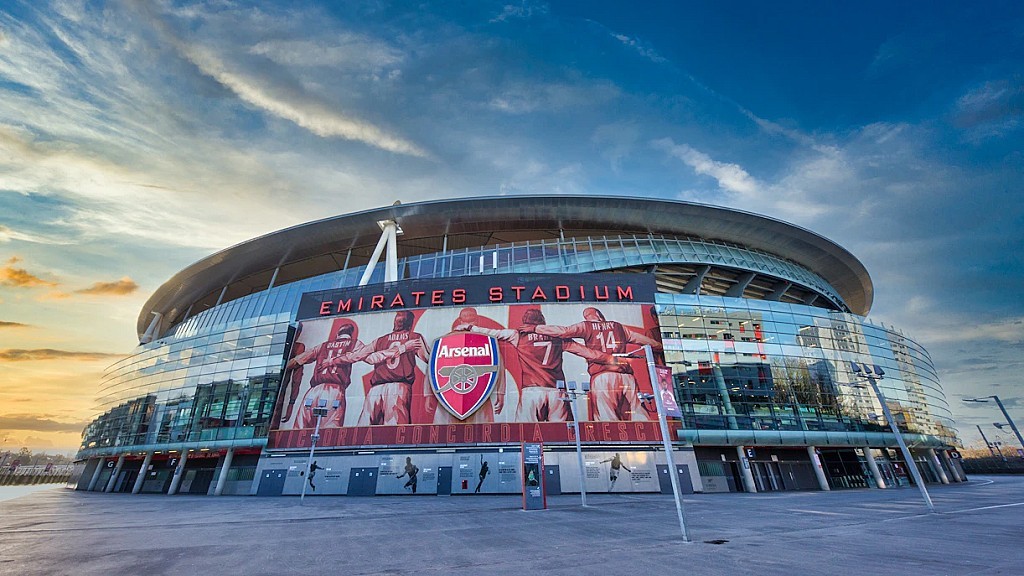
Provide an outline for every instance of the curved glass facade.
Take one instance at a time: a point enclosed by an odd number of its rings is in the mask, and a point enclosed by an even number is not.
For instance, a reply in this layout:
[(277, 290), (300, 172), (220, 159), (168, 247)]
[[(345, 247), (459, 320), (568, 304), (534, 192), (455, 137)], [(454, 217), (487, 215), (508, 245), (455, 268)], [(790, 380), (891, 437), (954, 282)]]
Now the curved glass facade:
[(675, 391), (683, 411), (683, 434), (695, 443), (729, 443), (730, 439), (760, 444), (828, 444), (831, 432), (833, 443), (851, 445), (891, 445), (895, 443), (871, 441), (874, 435), (890, 432), (879, 400), (850, 369), (850, 361), (879, 366), (886, 374), (877, 382), (900, 429), (916, 442), (935, 446), (954, 443), (953, 419), (927, 351), (901, 333), (850, 314), (785, 303), (721, 297), (659, 294), (657, 298), (666, 361), (675, 374)]
[[(658, 294), (666, 360), (676, 373), (676, 393), (684, 411), (683, 428), (694, 443), (720, 443), (723, 433), (744, 434), (884, 433), (880, 406), (865, 389), (857, 388), (844, 363), (851, 360), (882, 366), (887, 373), (881, 384), (900, 427), (935, 447), (954, 440), (951, 416), (926, 351), (903, 335), (850, 314), (810, 306), (771, 301), (696, 295)], [(84, 431), (81, 456), (115, 454), (130, 450), (207, 449), (264, 445), (280, 381), (286, 343), (302, 293), (355, 285), (364, 271), (359, 266), (282, 285), (221, 304), (191, 316), (109, 368), (102, 383), (97, 418)], [(404, 258), (399, 265), (401, 279), (450, 277), (517, 272), (587, 272), (661, 263), (712, 264), (761, 273), (812, 288), (842, 310), (847, 307), (822, 278), (803, 267), (768, 254), (712, 242), (650, 236), (603, 236), (485, 247)], [(370, 283), (382, 281), (383, 270), (377, 269)]]

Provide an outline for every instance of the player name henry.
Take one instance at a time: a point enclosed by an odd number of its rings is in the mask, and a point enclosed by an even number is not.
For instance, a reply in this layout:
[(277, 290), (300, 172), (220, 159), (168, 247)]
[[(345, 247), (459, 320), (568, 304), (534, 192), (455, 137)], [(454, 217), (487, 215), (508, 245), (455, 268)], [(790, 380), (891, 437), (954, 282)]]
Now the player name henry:
[(437, 357), (444, 358), (474, 357), (487, 356), (492, 356), (492, 350), (490, 344), (482, 346), (450, 347), (444, 345), (440, 346), (436, 354)]

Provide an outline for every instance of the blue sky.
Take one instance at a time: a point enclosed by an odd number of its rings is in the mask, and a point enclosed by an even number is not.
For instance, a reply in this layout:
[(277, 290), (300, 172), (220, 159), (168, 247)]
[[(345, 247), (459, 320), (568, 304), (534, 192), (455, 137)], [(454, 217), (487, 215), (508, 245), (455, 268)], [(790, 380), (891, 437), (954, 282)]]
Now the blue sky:
[(974, 425), (1002, 419), (991, 406), (960, 403), (963, 395), (999, 394), (1024, 422), (1019, 389), (1024, 368), (1024, 192), (1024, 5), (1015, 2), (819, 3), (446, 2), (442, 3), (20, 2), (0, 1), (0, 349), (46, 351), (24, 361), (24, 354), (0, 354), (0, 436), (8, 442), (73, 447), (105, 365), (134, 346), (135, 315), (149, 294), (182, 267), (218, 249), (292, 224), (394, 202), (496, 194), (612, 194), (692, 200), (758, 212), (809, 228), (844, 245), (865, 263), (876, 284), (873, 319), (898, 326), (930, 350), (966, 442), (975, 439)]

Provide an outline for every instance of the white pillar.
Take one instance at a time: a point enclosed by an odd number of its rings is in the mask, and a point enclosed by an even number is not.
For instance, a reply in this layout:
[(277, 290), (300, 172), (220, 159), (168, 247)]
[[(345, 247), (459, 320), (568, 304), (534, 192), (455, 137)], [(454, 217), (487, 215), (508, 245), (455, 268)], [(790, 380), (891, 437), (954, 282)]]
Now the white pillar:
[(808, 446), (807, 449), (820, 489), (824, 491), (830, 491), (830, 487), (828, 483), (826, 475), (824, 471), (819, 457), (815, 447), (813, 446)]
[(385, 281), (398, 281), (397, 235), (397, 225), (392, 221), (387, 227), (386, 232), (389, 238), (388, 242), (385, 262), (386, 268), (385, 270), (386, 274)]
[(950, 480), (935, 451), (933, 448), (928, 448), (927, 452), (942, 484), (949, 484)]
[(876, 461), (870, 447), (868, 446), (863, 448), (865, 457), (870, 471), (874, 479), (876, 484), (879, 489), (885, 489), (886, 485), (884, 480), (882, 477)]
[(740, 469), (743, 483), (746, 491), (752, 493), (756, 493), (757, 491), (749, 461), (746, 455), (746, 450), (745, 446), (737, 446), (736, 449), (739, 459)]
[(183, 476), (188, 454), (188, 451), (183, 451), (173, 473), (172, 479), (167, 494), (172, 495), (176, 494)]
[(964, 482), (966, 479), (962, 477), (960, 472), (950, 458), (947, 450), (941, 450), (940, 452), (943, 461), (947, 467), (951, 472), (953, 477), (956, 482)]
[(118, 458), (114, 469), (105, 487), (104, 492), (108, 493), (112, 491), (116, 480), (122, 469), (125, 458), (125, 454), (121, 454)]
[(105, 464), (105, 459), (101, 457), (98, 461), (87, 487), (86, 491), (93, 491), (98, 481), (100, 474), (101, 474)]
[(221, 496), (233, 458), (234, 448), (233, 448), (228, 448), (221, 467), (214, 493), (215, 496)]
[(148, 473), (148, 469), (152, 459), (153, 451), (148, 451), (144, 459), (132, 490), (132, 494), (137, 494), (140, 492), (145, 481), (146, 476)]

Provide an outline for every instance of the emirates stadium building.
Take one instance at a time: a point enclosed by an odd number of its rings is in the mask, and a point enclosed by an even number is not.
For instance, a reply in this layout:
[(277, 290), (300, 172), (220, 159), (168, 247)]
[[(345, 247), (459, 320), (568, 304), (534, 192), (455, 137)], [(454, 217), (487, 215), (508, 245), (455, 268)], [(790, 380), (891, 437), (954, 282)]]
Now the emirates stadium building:
[[(106, 371), (95, 418), (85, 429), (73, 486), (80, 490), (169, 494), (326, 495), (522, 493), (538, 471), (547, 492), (670, 492), (673, 472), (685, 492), (767, 491), (898, 487), (914, 482), (914, 466), (923, 482), (963, 482), (950, 412), (928, 353), (900, 330), (868, 321), (874, 286), (864, 266), (844, 248), (813, 232), (765, 216), (693, 203), (617, 197), (519, 196), (475, 198), (404, 204), (328, 218), (275, 232), (223, 250), (186, 267), (157, 289), (138, 315), (139, 347)], [(525, 472), (524, 446), (541, 445), (542, 467)], [(664, 449), (658, 414), (667, 414), (671, 454)], [(898, 429), (911, 450), (904, 457), (892, 428)]]

